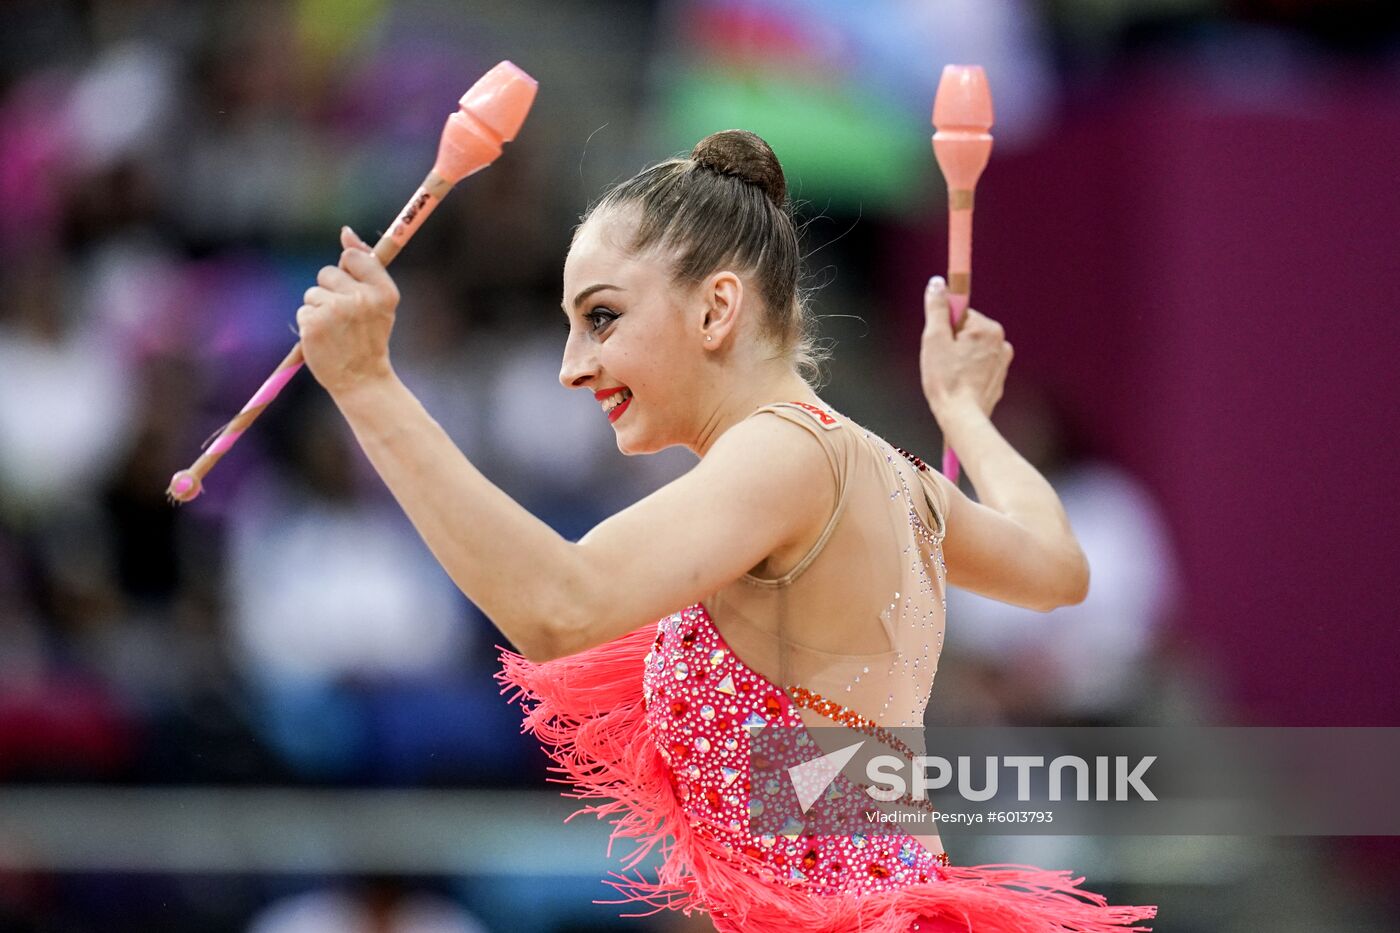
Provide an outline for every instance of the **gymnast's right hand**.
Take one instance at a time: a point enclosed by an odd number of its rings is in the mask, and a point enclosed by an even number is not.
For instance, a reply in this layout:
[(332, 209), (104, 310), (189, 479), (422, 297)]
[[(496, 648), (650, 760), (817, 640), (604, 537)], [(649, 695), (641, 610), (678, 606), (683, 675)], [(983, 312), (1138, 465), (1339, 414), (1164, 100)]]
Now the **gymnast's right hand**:
[(346, 226), (341, 233), (342, 255), (338, 266), (324, 266), (317, 275), (317, 285), (306, 291), (297, 319), (304, 356), (317, 381), (334, 397), (355, 388), (376, 382), (394, 374), (389, 360), (389, 339), (399, 298), (398, 289), (373, 250)]
[(989, 415), (1001, 397), (1008, 368), (1013, 357), (1013, 347), (1005, 339), (1003, 327), (970, 307), (956, 333), (951, 324), (946, 283), (940, 276), (929, 280), (924, 296), (925, 324), (921, 339), (920, 362), (922, 389), (935, 417), (939, 418), (960, 408), (974, 407), (984, 415)]

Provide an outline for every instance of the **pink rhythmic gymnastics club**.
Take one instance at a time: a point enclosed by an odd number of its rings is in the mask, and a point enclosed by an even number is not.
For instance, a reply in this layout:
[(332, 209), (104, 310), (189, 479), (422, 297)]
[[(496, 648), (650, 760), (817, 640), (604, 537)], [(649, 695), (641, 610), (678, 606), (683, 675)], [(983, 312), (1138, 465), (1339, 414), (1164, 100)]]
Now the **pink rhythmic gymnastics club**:
[[(988, 162), (992, 146), (989, 130), (993, 122), (992, 100), (985, 73), (980, 65), (946, 65), (943, 71), (934, 102), (932, 121), (936, 131), (932, 138), (933, 150), (948, 187), (949, 226), (948, 286), (951, 323), (955, 332), (960, 328), (970, 301), (972, 222), (975, 187)], [(957, 454), (945, 445), (942, 468), (945, 476), (956, 482), (959, 472)]]
[[(514, 140), (536, 96), (537, 82), (513, 63), (504, 60), (490, 70), (460, 98), (459, 109), (448, 117), (442, 133), (436, 161), (419, 188), (372, 250), (377, 258), (387, 266), (457, 182), (491, 164), (502, 152), (502, 144)], [(166, 492), (171, 502), (188, 503), (201, 493), (205, 476), (271, 402), (305, 362), (299, 341), (234, 419), (226, 425), (190, 468), (175, 473)]]

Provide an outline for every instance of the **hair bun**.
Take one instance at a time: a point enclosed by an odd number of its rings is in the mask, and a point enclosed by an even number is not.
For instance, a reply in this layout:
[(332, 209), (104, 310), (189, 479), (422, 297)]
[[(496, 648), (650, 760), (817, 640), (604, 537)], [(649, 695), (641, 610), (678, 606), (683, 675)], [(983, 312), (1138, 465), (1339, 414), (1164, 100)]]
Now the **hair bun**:
[(709, 135), (696, 144), (689, 157), (695, 163), (716, 172), (733, 176), (761, 188), (775, 205), (784, 208), (786, 200), (786, 183), (782, 168), (773, 150), (760, 136), (744, 130), (730, 129)]

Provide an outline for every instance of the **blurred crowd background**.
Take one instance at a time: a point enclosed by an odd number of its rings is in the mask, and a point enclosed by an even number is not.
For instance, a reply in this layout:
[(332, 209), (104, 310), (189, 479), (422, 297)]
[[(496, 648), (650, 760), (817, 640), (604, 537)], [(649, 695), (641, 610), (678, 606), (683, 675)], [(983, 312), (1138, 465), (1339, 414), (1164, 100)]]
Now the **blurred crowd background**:
[[(473, 461), (510, 494), (571, 538), (691, 466), (689, 453), (622, 458), (592, 399), (559, 387), (561, 266), (577, 216), (610, 183), (732, 125), (764, 134), (784, 161), (805, 227), (808, 286), (834, 352), (823, 397), (892, 441), (936, 461), (941, 442), (917, 387), (921, 284), (946, 264), (945, 202), (927, 140), (932, 96), (944, 62), (984, 63), (997, 104), (996, 149), (978, 192), (975, 306), (1004, 323), (1018, 353), (997, 423), (1058, 487), (1094, 568), (1086, 603), (1039, 617), (957, 593), (929, 721), (943, 723), (1398, 725), (1395, 480), (1400, 114), (1400, 7), (1343, 0), (401, 0), (7, 0), (0, 16), (0, 931), (539, 931), (707, 929), (694, 919), (619, 920), (599, 879), (609, 868), (597, 832), (561, 825), (545, 762), (490, 679), (501, 637), (434, 564), (308, 373), (301, 376), (213, 473), (203, 498), (176, 510), (162, 496), (168, 480), (247, 399), (292, 344), (295, 308), (347, 222), (369, 240), (390, 221), (430, 166), (443, 119), (465, 88), (504, 57), (540, 79), (538, 103), (517, 142), (451, 196), (393, 268), (403, 294), (393, 350), (397, 370)], [(1400, 850), (1372, 840), (1195, 839), (948, 840), (955, 861), (1032, 861), (1081, 871), (1114, 899), (1163, 905), (1158, 931), (1390, 930), (1400, 918)]]

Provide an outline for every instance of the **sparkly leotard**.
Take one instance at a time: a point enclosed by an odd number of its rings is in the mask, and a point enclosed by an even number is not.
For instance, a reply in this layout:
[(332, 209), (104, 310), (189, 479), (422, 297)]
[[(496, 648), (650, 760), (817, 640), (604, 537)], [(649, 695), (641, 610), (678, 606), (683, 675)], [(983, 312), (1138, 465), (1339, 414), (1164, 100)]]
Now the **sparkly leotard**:
[[(843, 734), (911, 758), (923, 751), (918, 732), (934, 677), (944, 632), (944, 572), (941, 549), (949, 490), (940, 474), (834, 412), (797, 402), (759, 409), (806, 429), (826, 453), (836, 485), (836, 508), (814, 547), (792, 569), (774, 577), (751, 573), (700, 602), (612, 643), (541, 665), (505, 651), (500, 681), (527, 706), (526, 727), (541, 739), (579, 797), (603, 800), (584, 809), (615, 818), (614, 836), (638, 841), (613, 884), (625, 897), (660, 909), (705, 910), (723, 933), (966, 931), (1001, 933), (1120, 931), (1154, 913), (1153, 908), (1108, 906), (1101, 897), (1078, 889), (1068, 873), (1017, 866), (949, 866), (937, 836), (861, 831), (848, 819), (840, 832), (805, 825), (806, 810), (791, 808), (793, 789), (782, 770), (760, 770), (767, 736), (791, 736), (796, 749), (814, 758), (846, 744)], [(822, 805), (839, 813), (871, 808), (852, 780), (839, 774), (823, 791)], [(648, 856), (662, 856), (654, 880), (634, 873)]]

